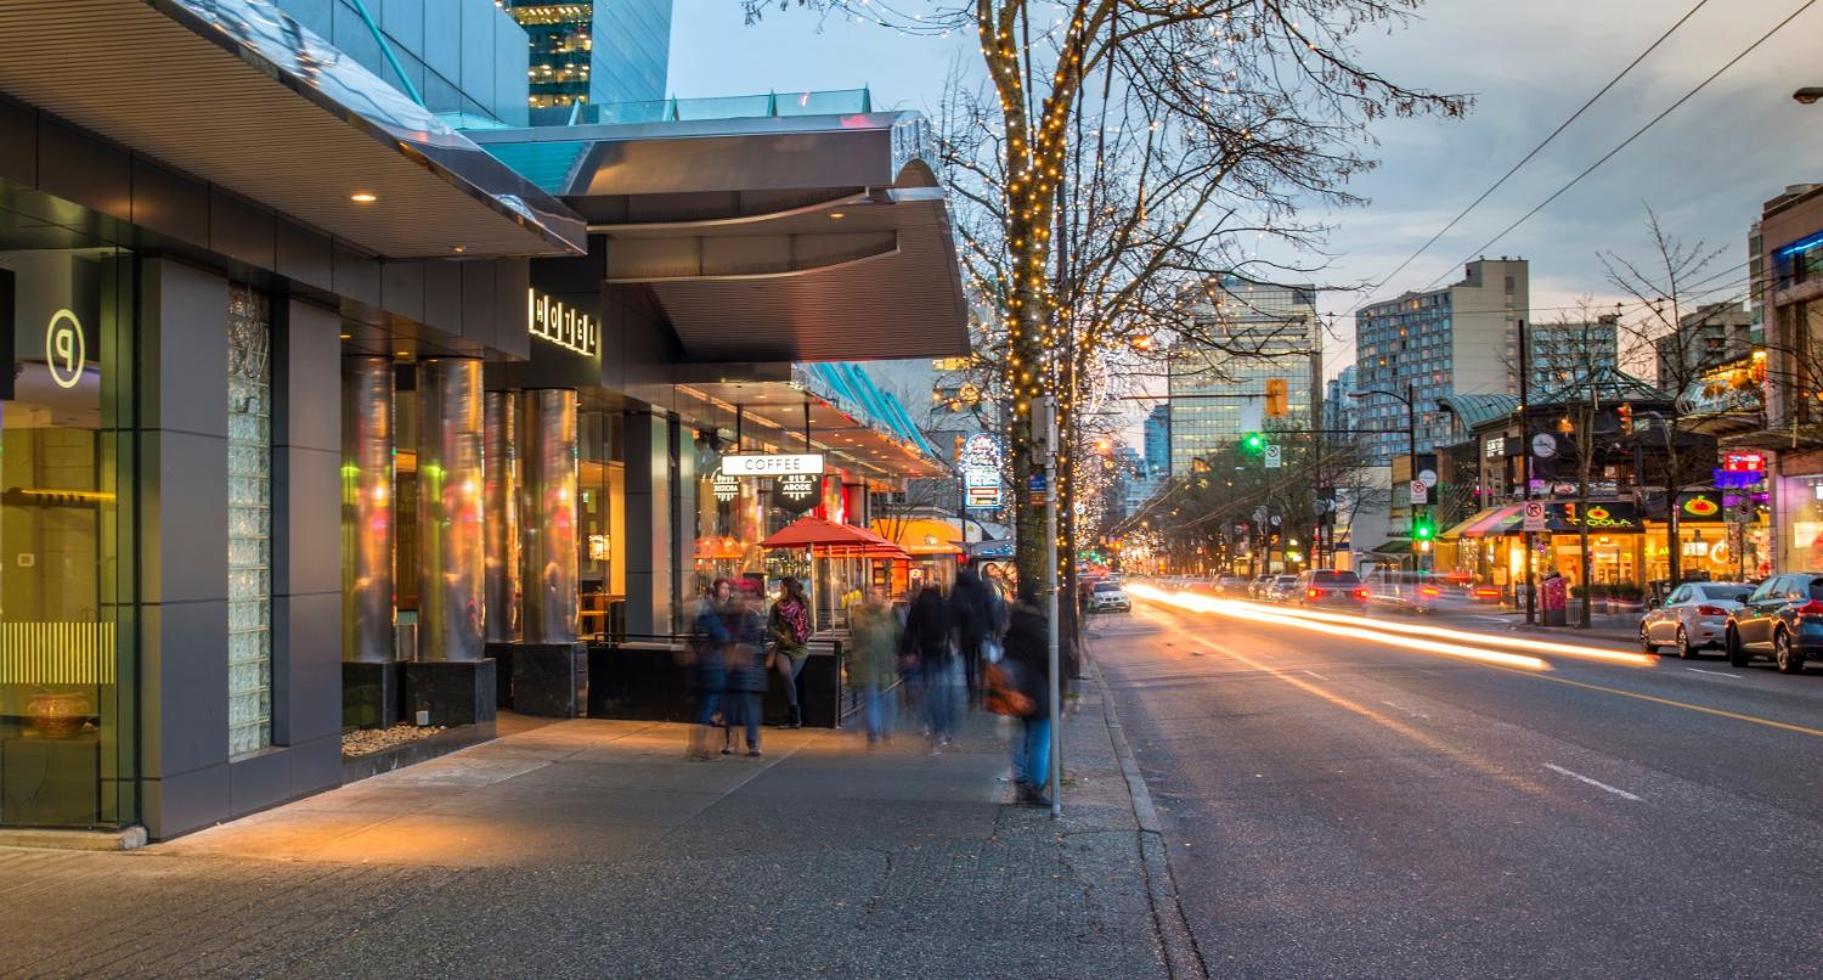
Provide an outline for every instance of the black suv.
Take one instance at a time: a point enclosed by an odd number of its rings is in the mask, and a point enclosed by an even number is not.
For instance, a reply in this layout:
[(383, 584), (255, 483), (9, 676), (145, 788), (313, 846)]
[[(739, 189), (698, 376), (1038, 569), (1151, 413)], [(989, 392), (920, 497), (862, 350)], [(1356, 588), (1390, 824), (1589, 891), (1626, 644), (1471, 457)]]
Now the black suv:
[(1763, 581), (1726, 620), (1724, 645), (1731, 665), (1746, 667), (1754, 656), (1772, 657), (1782, 673), (1801, 673), (1807, 658), (1823, 655), (1823, 572), (1777, 574)]

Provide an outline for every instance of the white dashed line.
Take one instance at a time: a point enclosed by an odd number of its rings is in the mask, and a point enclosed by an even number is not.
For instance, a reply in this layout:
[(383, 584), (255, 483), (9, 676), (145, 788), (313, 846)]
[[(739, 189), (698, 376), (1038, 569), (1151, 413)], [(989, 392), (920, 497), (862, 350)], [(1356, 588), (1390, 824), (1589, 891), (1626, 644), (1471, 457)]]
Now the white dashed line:
[(1554, 764), (1544, 763), (1544, 767), (1610, 793), (1631, 801), (1642, 801), (1642, 798), (1636, 795)]
[(1737, 675), (1725, 672), (1693, 667), (1685, 667), (1686, 670), (1711, 676), (1724, 678), (1732, 680), (1739, 679)]
[(1328, 678), (1321, 674), (1313, 670), (1305, 670), (1305, 673), (1320, 680), (1327, 680)]

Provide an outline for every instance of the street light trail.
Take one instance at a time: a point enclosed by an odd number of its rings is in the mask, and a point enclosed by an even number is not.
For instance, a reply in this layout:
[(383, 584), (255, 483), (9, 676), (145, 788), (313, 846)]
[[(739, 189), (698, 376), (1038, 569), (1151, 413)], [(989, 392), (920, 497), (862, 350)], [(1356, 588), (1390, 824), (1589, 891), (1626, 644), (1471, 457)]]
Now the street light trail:
[(1190, 593), (1170, 593), (1142, 583), (1128, 585), (1128, 591), (1135, 595), (1194, 612), (1210, 612), (1234, 618), (1303, 629), (1335, 636), (1362, 640), (1403, 650), (1427, 652), (1522, 670), (1547, 671), (1552, 669), (1549, 663), (1536, 657), (1413, 637), (1397, 636), (1349, 625), (1345, 622), (1333, 623), (1311, 619), (1283, 617), (1275, 614), (1285, 611), (1205, 597)]
[(1477, 632), (1372, 619), (1362, 616), (1331, 613), (1294, 607), (1274, 608), (1288, 615), (1322, 621), (1346, 624), (1371, 623), (1375, 628), (1415, 636), (1421, 636), (1524, 651), (1580, 657), (1639, 667), (1658, 666), (1659, 658), (1643, 654), (1572, 644), (1515, 637), (1495, 636)]

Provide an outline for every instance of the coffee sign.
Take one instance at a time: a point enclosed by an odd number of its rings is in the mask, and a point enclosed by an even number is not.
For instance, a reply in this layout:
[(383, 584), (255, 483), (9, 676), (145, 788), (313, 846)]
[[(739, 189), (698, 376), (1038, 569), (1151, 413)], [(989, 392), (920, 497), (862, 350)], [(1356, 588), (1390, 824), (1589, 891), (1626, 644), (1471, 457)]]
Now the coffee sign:
[(812, 508), (819, 500), (821, 485), (821, 476), (809, 474), (790, 474), (778, 478), (774, 485), (774, 501), (775, 505), (791, 513), (802, 513)]

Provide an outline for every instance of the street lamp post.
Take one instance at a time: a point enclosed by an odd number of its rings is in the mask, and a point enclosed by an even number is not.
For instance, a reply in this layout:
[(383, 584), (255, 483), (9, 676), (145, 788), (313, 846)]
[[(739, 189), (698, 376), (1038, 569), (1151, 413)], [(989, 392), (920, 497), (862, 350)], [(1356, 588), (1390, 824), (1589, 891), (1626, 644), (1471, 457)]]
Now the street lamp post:
[[(1391, 390), (1377, 389), (1349, 392), (1350, 398), (1362, 398), (1373, 395), (1380, 395), (1396, 399), (1404, 405), (1406, 412), (1406, 430), (1408, 446), (1408, 457), (1412, 471), (1410, 475), (1415, 481), (1417, 466), (1415, 428), (1415, 384), (1408, 382), (1406, 393), (1402, 396)], [(1408, 503), (1409, 512), (1408, 535), (1416, 528), (1418, 513), (1417, 505)], [(1414, 550), (1414, 571), (1422, 565), (1417, 554)]]

